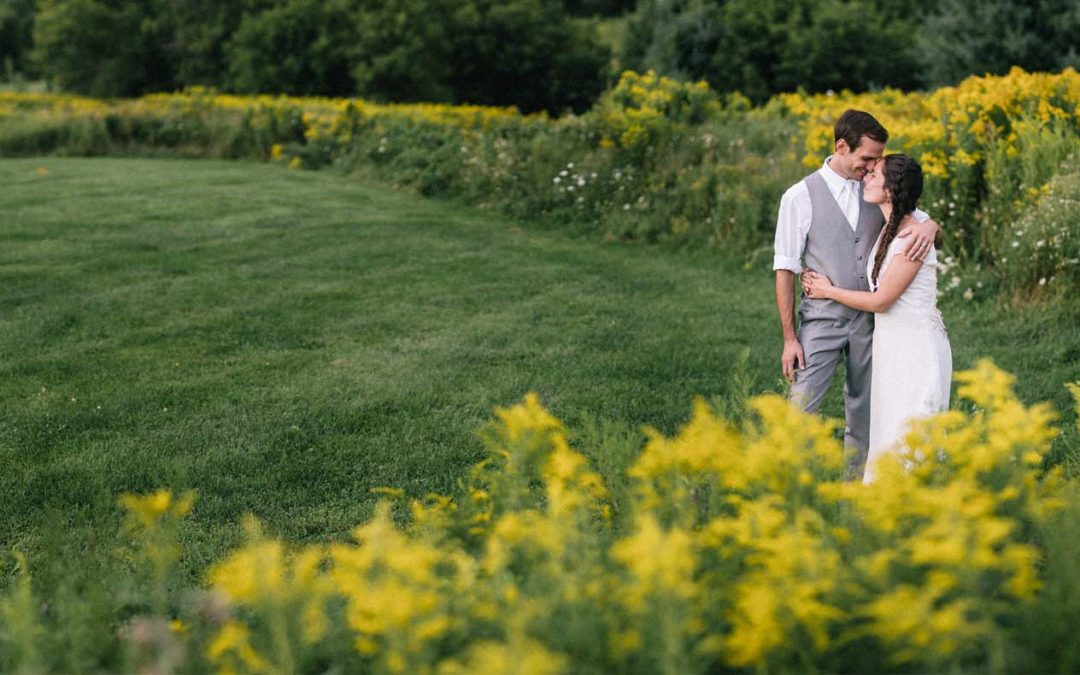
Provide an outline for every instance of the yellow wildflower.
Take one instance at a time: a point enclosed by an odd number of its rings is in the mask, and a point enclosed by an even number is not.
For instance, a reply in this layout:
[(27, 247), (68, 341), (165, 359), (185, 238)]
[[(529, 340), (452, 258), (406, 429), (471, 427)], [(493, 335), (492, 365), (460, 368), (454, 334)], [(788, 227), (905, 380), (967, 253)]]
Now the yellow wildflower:
[(231, 673), (249, 672), (254, 673), (272, 672), (270, 665), (252, 646), (250, 640), (250, 632), (247, 626), (237, 620), (230, 620), (222, 626), (207, 647), (207, 655), (211, 661), (218, 665), (222, 672)]

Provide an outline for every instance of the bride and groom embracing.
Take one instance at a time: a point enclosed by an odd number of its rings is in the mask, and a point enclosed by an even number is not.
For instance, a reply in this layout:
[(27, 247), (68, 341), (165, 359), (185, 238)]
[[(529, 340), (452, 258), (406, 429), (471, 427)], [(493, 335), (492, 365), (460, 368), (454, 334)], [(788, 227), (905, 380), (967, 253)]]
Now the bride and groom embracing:
[[(870, 113), (850, 109), (839, 117), (834, 128), (835, 150), (822, 167), (788, 189), (781, 199), (775, 239), (776, 296), (784, 339), (781, 361), (784, 375), (792, 385), (791, 398), (807, 411), (817, 412), (842, 357), (845, 363), (845, 472), (847, 479), (873, 481), (875, 460), (899, 448), (910, 421), (945, 410), (949, 403), (952, 364), (951, 349), (936, 303), (936, 281), (938, 225), (916, 206), (924, 184), (919, 164), (903, 154), (884, 155), (888, 132)], [(801, 274), (802, 292), (797, 331), (794, 321), (795, 276)]]

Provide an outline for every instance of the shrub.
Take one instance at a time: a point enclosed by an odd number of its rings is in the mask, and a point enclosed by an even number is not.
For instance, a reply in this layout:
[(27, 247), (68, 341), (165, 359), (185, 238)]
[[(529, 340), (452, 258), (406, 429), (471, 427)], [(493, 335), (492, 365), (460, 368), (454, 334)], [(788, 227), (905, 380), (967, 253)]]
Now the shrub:
[(1038, 200), (1033, 208), (1026, 211), (1006, 229), (1000, 257), (1002, 271), (1010, 289), (1021, 299), (1028, 300), (1058, 297), (1075, 297), (1080, 289), (1080, 172), (1070, 171), (1057, 175), (1038, 192)]
[(658, 76), (653, 70), (642, 75), (629, 71), (623, 74), (618, 83), (601, 98), (594, 109), (592, 117), (601, 147), (615, 147), (630, 153), (642, 153), (651, 148), (662, 148), (671, 144), (673, 135), (686, 132), (714, 117), (721, 111), (719, 100), (705, 82), (690, 84)]

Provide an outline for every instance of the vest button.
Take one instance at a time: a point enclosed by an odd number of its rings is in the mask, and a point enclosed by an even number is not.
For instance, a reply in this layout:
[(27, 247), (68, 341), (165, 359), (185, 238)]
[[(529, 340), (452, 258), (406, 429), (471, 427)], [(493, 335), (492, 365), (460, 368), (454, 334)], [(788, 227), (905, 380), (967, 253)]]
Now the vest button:
[(859, 242), (859, 238), (857, 237), (855, 237), (854, 240), (855, 243), (858, 243)]
[(858, 256), (857, 259), (861, 261), (863, 258), (862, 256)]

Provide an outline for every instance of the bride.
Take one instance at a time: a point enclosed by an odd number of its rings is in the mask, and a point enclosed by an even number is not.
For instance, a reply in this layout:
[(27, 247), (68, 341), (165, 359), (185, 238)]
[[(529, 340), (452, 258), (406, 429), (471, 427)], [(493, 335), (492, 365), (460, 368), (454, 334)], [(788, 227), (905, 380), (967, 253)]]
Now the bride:
[(937, 251), (932, 249), (923, 261), (912, 261), (902, 254), (903, 240), (895, 239), (902, 222), (913, 212), (923, 187), (922, 171), (917, 162), (904, 154), (890, 154), (879, 161), (865, 179), (864, 201), (879, 204), (886, 222), (867, 262), (871, 293), (837, 288), (824, 276), (812, 271), (805, 272), (802, 279), (806, 297), (830, 299), (858, 310), (875, 312), (875, 325), (872, 344), (872, 363), (869, 450), (864, 477), (866, 484), (874, 480), (874, 462), (883, 455), (900, 449), (909, 422), (948, 409), (952, 366), (951, 349), (941, 316), (936, 307), (936, 277)]

